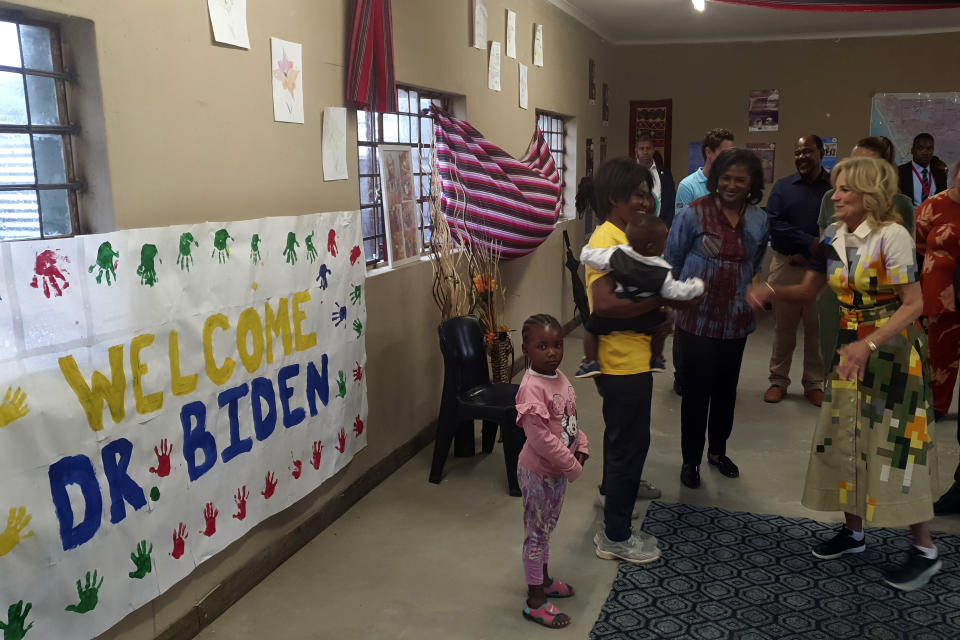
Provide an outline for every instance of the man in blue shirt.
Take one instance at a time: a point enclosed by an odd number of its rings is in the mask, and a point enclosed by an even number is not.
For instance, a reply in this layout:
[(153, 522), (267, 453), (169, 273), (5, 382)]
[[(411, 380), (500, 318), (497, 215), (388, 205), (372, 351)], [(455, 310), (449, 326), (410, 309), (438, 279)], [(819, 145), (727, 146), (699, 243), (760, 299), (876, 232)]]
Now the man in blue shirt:
[(728, 130), (721, 128), (715, 128), (708, 131), (702, 143), (702, 152), (704, 156), (704, 166), (682, 180), (676, 190), (675, 208), (678, 211), (691, 202), (708, 194), (707, 179), (714, 159), (721, 151), (734, 147), (734, 134)]
[[(822, 140), (813, 134), (800, 137), (795, 146), (794, 157), (797, 173), (777, 181), (772, 190), (766, 207), (769, 221), (772, 255), (768, 280), (771, 284), (791, 285), (800, 283), (804, 277), (809, 256), (819, 243), (818, 219), (821, 199), (831, 187), (829, 175), (821, 166), (824, 153)], [(815, 300), (804, 304), (774, 300), (775, 329), (772, 354), (770, 364), (770, 386), (764, 394), (764, 401), (774, 403), (783, 400), (790, 383), (789, 372), (796, 343), (798, 326), (802, 320), (804, 332), (804, 361), (802, 381), (805, 396), (810, 403), (820, 407), (823, 398), (824, 364), (819, 341), (819, 325)]]

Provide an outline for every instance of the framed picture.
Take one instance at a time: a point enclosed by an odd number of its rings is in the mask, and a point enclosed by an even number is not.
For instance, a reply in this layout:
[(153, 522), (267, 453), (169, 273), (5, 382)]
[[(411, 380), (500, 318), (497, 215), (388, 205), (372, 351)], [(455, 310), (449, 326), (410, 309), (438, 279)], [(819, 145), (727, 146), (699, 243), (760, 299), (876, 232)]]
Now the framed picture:
[(420, 237), (417, 224), (419, 212), (412, 165), (412, 155), (416, 150), (408, 146), (394, 145), (379, 145), (381, 186), (388, 264), (394, 266), (419, 259), (421, 254)]

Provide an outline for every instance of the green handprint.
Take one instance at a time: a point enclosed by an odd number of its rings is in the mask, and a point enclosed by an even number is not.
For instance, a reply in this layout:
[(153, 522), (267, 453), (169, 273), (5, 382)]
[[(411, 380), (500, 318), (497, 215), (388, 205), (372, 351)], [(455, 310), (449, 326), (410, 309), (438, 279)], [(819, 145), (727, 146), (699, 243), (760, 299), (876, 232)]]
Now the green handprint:
[(81, 582), (78, 578), (76, 584), (80, 603), (68, 605), (64, 610), (82, 614), (94, 610), (98, 603), (98, 592), (103, 583), (103, 576), (97, 583), (98, 573), (95, 569), (91, 580), (91, 573), (88, 571), (85, 578), (85, 586), (81, 587)]
[(318, 254), (313, 243), (314, 232), (312, 232), (305, 238), (305, 243), (308, 253), (308, 258), (311, 264), (314, 263), (317, 258)]
[(156, 258), (162, 265), (162, 260), (157, 257), (158, 251), (157, 247), (152, 244), (144, 244), (141, 249), (140, 264), (137, 269), (137, 274), (140, 276), (142, 285), (154, 286), (158, 280), (154, 262)]
[(217, 256), (220, 264), (224, 264), (229, 259), (230, 251), (227, 245), (227, 241), (233, 239), (225, 228), (215, 231), (214, 242), (214, 248), (211, 253), (211, 257)]
[(283, 254), (286, 258), (286, 262), (292, 265), (297, 262), (297, 258), (296, 251), (294, 247), (299, 245), (294, 232), (288, 232), (287, 236), (286, 245)]
[(253, 234), (251, 241), (251, 245), (250, 254), (251, 262), (256, 263), (261, 260), (261, 255), (259, 250), (259, 246), (261, 241), (259, 234)]
[(130, 558), (136, 567), (135, 571), (129, 572), (129, 578), (139, 579), (143, 578), (152, 571), (152, 565), (151, 554), (153, 550), (153, 546), (151, 542), (148, 550), (147, 545), (147, 541), (143, 540), (137, 545), (136, 552), (130, 554)]
[(32, 607), (32, 603), (28, 603), (24, 606), (23, 601), (21, 600), (15, 604), (11, 604), (8, 609), (8, 618), (6, 623), (0, 621), (0, 629), (4, 632), (3, 636), (4, 640), (22, 640), (33, 625), (33, 621), (25, 627), (23, 626)]
[(181, 270), (190, 270), (190, 266), (193, 262), (193, 258), (191, 254), (191, 244), (199, 248), (199, 244), (191, 233), (188, 232), (181, 234), (179, 241), (179, 252), (177, 262)]
[(346, 382), (344, 372), (340, 369), (338, 376), (337, 384), (338, 386), (338, 392), (335, 397), (345, 398), (346, 394)]
[(359, 300), (362, 294), (362, 289), (361, 285), (355, 285), (349, 295), (350, 299), (353, 304), (356, 304)]
[(99, 246), (95, 265), (90, 265), (88, 272), (91, 273), (98, 268), (99, 270), (96, 276), (96, 282), (100, 284), (105, 273), (108, 286), (112, 285), (111, 277), (116, 281), (115, 258), (119, 258), (119, 253), (114, 251), (110, 242), (108, 241), (103, 243)]
[(363, 329), (362, 323), (356, 318), (353, 323), (353, 328), (357, 335), (357, 340), (361, 337)]

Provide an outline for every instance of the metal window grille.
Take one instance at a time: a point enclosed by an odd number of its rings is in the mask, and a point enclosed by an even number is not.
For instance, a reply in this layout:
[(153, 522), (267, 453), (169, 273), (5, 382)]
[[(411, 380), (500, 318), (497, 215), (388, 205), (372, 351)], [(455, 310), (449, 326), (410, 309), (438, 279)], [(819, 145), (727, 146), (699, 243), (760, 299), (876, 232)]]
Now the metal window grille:
[(410, 87), (398, 86), (398, 112), (386, 113), (361, 110), (357, 112), (360, 203), (364, 248), (368, 266), (383, 264), (387, 259), (383, 204), (381, 194), (379, 163), (379, 144), (407, 145), (411, 147), (416, 199), (420, 213), (418, 224), (423, 250), (428, 251), (433, 228), (429, 207), (432, 166), (430, 157), (433, 140), (433, 119), (422, 111), (433, 104), (447, 111), (451, 109), (451, 97), (443, 94)]
[(55, 24), (13, 18), (0, 13), (0, 240), (53, 237), (73, 235), (79, 229), (77, 195), (84, 185), (76, 177), (70, 136), (78, 134), (80, 128), (69, 123), (65, 85), (72, 77), (64, 71), (59, 29)]
[(566, 135), (565, 120), (563, 116), (544, 111), (536, 110), (538, 127), (543, 134), (553, 157), (558, 170), (562, 188), (561, 194), (565, 193), (565, 159), (566, 155), (565, 144)]

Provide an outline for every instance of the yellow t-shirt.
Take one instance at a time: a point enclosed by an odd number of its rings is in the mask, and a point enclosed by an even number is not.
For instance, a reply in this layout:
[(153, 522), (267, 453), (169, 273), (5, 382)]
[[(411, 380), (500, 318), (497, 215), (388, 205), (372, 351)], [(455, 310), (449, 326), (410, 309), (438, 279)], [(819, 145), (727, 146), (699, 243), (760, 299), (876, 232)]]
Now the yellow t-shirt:
[[(607, 335), (598, 336), (598, 356), (601, 373), (613, 375), (630, 375), (648, 372), (651, 355), (650, 346), (650, 335), (631, 332), (614, 332)], [(594, 230), (588, 245), (594, 248), (608, 248), (616, 245), (627, 244), (625, 233), (615, 225), (608, 221)], [(592, 284), (605, 274), (590, 267), (586, 267), (586, 285), (590, 309), (593, 312)]]

